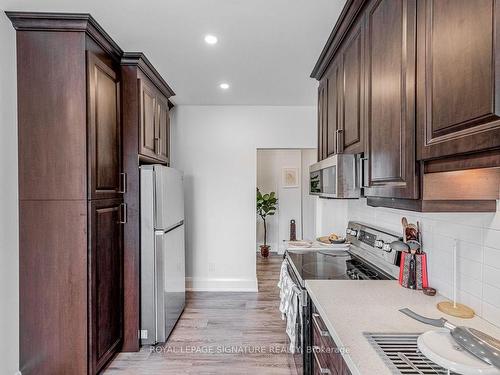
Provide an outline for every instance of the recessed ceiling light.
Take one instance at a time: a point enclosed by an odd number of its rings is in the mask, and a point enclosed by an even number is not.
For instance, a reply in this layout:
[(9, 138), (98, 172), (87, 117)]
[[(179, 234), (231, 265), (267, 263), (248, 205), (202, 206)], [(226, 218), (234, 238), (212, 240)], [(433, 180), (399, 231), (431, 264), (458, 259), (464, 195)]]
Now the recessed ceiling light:
[(217, 43), (218, 42), (218, 38), (216, 36), (212, 35), (208, 34), (210, 35), (206, 35), (204, 39), (207, 44), (213, 45)]
[(229, 89), (230, 85), (227, 83), (222, 83), (218, 86), (222, 89), (225, 90)]

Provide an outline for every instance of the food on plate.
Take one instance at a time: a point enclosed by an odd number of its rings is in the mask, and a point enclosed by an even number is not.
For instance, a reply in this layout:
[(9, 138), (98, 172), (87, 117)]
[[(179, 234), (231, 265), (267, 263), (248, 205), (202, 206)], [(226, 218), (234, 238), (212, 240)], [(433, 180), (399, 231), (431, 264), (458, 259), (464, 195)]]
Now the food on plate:
[(337, 243), (342, 243), (346, 240), (344, 238), (339, 235), (335, 233), (328, 234), (330, 235), (319, 237), (317, 240), (321, 243), (326, 244), (328, 245)]
[(340, 239), (340, 238), (337, 234), (333, 233), (331, 233), (328, 237), (329, 240), (331, 241), (335, 241)]

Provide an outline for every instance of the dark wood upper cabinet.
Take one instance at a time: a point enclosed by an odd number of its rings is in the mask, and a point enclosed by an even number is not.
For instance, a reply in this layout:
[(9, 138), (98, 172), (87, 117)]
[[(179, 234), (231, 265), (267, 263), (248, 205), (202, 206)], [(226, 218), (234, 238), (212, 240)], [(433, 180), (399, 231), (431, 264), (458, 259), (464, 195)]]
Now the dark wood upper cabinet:
[(120, 195), (123, 188), (121, 184), (121, 146), (120, 103), (120, 91), (119, 74), (91, 52), (87, 52), (88, 86), (88, 124), (89, 180), (89, 199), (113, 198)]
[(500, 79), (500, 38), (499, 7), (495, 0), (420, 0), (418, 4), (418, 21), (417, 102), (418, 150), (420, 159), (428, 159), (495, 148), (500, 146), (500, 87), (498, 83)]
[(140, 134), (139, 153), (143, 156), (152, 161), (157, 161), (161, 163), (168, 163), (169, 159), (169, 116), (168, 97), (161, 93), (153, 84), (146, 79), (139, 79), (140, 124)]
[(320, 83), (318, 87), (318, 103), (317, 107), (318, 111), (318, 160), (322, 160), (327, 157), (328, 147), (328, 103), (328, 81), (325, 77)]
[(161, 161), (165, 162), (169, 162), (169, 128), (170, 124), (169, 115), (168, 101), (162, 96), (157, 96), (157, 114), (158, 148), (158, 157)]
[(364, 36), (363, 31), (362, 22), (360, 21), (353, 26), (349, 35), (341, 52), (342, 66), (342, 73), (340, 81), (341, 85), (341, 119), (336, 143), (338, 144), (338, 152), (347, 153), (359, 153), (364, 151), (364, 121), (363, 117), (364, 69), (364, 49), (363, 40)]
[[(500, 150), (500, 65), (500, 10), (495, 0), (348, 0), (311, 74), (321, 83), (318, 92), (319, 159), (334, 153), (363, 153), (360, 165), (361, 182), (368, 205), (423, 211), (496, 211), (495, 178), (490, 179), (487, 187), (474, 185), (471, 172), (454, 181), (455, 186), (463, 184), (463, 188), (441, 195), (439, 183), (450, 179), (430, 174), (477, 168), (497, 167)], [(326, 81), (328, 114), (325, 128), (323, 113), (325, 90)]]
[(142, 155), (153, 158), (157, 157), (158, 140), (157, 133), (158, 133), (157, 126), (157, 108), (156, 93), (153, 87), (144, 80), (140, 80), (139, 86), (140, 114), (140, 144), (139, 151)]
[(169, 163), (170, 142), (169, 135), (170, 128), (169, 111), (171, 104), (168, 99), (175, 94), (149, 61), (144, 54), (125, 52), (121, 59), (122, 99), (123, 157), (123, 165), (124, 171), (127, 175), (127, 190), (124, 195), (124, 201), (128, 209), (127, 221), (124, 225), (124, 326), (122, 351), (139, 351), (139, 339), (137, 333), (140, 328), (140, 191), (139, 167), (141, 163)]
[(327, 141), (327, 156), (329, 156), (339, 152), (339, 131), (341, 120), (341, 115), (342, 115), (340, 106), (341, 94), (341, 68), (339, 63), (339, 59), (335, 59), (332, 63), (330, 68), (326, 75), (327, 79), (327, 85), (328, 99), (326, 104), (327, 120), (327, 129), (326, 133)]
[(90, 294), (89, 308), (90, 358), (91, 374), (97, 374), (120, 347), (123, 336), (123, 232), (122, 228), (123, 214), (123, 205), (121, 200), (100, 200), (91, 202), (90, 209), (90, 244), (89, 257), (90, 261), (89, 270), (90, 280), (89, 284)]
[(366, 154), (367, 175), (368, 179), (364, 195), (371, 196), (406, 198), (418, 198), (418, 184), (415, 155), (415, 59), (416, 37), (415, 31), (416, 11), (415, 0), (375, 0), (369, 3), (366, 13), (366, 104), (367, 145)]
[(364, 148), (363, 137), (364, 132), (363, 123), (363, 87), (364, 83), (363, 72), (363, 43), (362, 24), (358, 22), (342, 50), (332, 61), (320, 82), (318, 93), (318, 131), (320, 148), (319, 161), (336, 153), (354, 153), (363, 152)]

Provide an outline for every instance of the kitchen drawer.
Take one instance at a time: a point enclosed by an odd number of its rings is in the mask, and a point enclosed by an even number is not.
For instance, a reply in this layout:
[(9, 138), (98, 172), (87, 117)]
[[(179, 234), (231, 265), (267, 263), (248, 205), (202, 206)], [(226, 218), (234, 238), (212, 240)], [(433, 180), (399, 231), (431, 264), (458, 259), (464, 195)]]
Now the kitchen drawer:
[(345, 362), (339, 349), (330, 334), (318, 312), (314, 308), (312, 317), (313, 353), (313, 374), (349, 375), (351, 374)]

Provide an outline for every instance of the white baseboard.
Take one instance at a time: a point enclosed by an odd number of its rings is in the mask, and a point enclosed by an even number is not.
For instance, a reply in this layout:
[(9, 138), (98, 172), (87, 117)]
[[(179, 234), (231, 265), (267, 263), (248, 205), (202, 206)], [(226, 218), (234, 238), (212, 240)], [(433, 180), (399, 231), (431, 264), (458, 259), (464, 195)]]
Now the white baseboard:
[(258, 292), (258, 286), (257, 279), (242, 279), (220, 278), (200, 278), (186, 277), (186, 290), (191, 291), (237, 292)]

